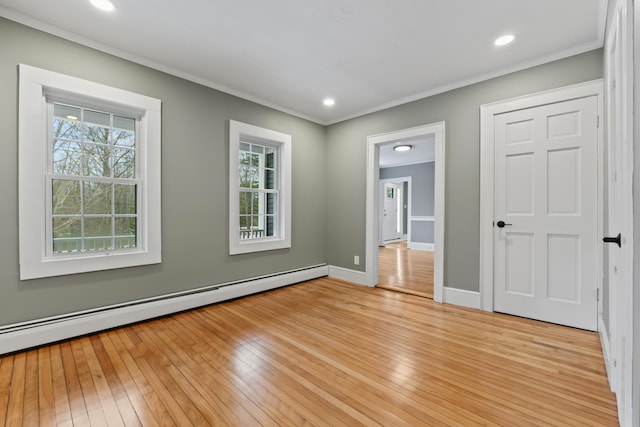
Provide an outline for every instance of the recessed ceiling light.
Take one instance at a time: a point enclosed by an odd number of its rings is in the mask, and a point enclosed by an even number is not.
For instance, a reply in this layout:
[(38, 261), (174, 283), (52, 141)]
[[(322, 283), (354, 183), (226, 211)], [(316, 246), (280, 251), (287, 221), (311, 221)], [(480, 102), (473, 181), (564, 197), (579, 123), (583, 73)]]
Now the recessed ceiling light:
[(91, 4), (95, 7), (101, 10), (111, 12), (109, 11), (114, 11), (115, 7), (114, 3), (109, 0), (90, 0)]
[(412, 149), (412, 146), (407, 144), (400, 144), (402, 145), (397, 145), (393, 147), (393, 150), (397, 152), (401, 152), (408, 151)]
[(497, 46), (503, 46), (509, 44), (514, 41), (515, 37), (515, 36), (511, 34), (508, 34), (497, 38), (493, 43)]
[(335, 100), (330, 98), (327, 98), (323, 100), (323, 104), (326, 106), (331, 106), (335, 105)]

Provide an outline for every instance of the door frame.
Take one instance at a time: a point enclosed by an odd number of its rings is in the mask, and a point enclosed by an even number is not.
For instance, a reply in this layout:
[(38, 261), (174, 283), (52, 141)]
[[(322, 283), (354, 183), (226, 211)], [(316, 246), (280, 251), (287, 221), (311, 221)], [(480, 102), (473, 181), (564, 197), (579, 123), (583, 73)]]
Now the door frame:
[[(481, 123), (480, 148), (480, 271), (479, 284), (481, 309), (487, 311), (494, 310), (494, 196), (494, 116), (500, 114), (584, 97), (597, 96), (599, 124), (597, 130), (597, 205), (597, 236), (602, 236), (603, 224), (603, 184), (604, 180), (603, 165), (603, 127), (600, 119), (603, 115), (603, 79), (596, 80), (483, 105), (480, 108)], [(601, 242), (598, 246), (598, 293), (602, 283), (603, 267), (602, 262), (603, 248)]]
[[(379, 194), (379, 208), (378, 212), (379, 218), (378, 225), (379, 229), (378, 246), (384, 244), (382, 219), (380, 216), (384, 207), (384, 203), (382, 197), (384, 190), (384, 184), (389, 183), (407, 183), (407, 194), (403, 194), (405, 204), (407, 204), (407, 240), (409, 240), (411, 235), (411, 208), (412, 176), (404, 177), (382, 179), (379, 180), (380, 187)], [(403, 229), (404, 227), (404, 219), (403, 222)]]
[(381, 145), (404, 139), (433, 135), (435, 139), (435, 160), (434, 217), (435, 221), (434, 232), (434, 301), (443, 302), (444, 244), (445, 196), (445, 121), (429, 124), (367, 137), (366, 192), (366, 211), (365, 226), (366, 230), (365, 251), (365, 285), (372, 287), (378, 283), (378, 249), (379, 211), (379, 150)]

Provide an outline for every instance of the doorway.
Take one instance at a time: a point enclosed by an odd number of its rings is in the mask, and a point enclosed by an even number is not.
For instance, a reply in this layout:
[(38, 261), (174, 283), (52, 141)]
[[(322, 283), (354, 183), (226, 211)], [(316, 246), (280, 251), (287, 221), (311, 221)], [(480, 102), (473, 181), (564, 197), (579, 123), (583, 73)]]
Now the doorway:
[[(432, 231), (433, 281), (433, 299), (438, 302), (442, 302), (443, 292), (444, 221), (444, 122), (440, 122), (368, 137), (367, 154), (366, 235), (366, 258), (365, 281), (368, 286), (376, 286), (379, 282), (379, 267), (380, 243), (384, 240), (381, 236), (381, 226), (382, 198), (379, 190), (380, 174), (380, 151), (384, 146), (411, 145), (411, 141), (423, 138), (432, 138), (434, 146), (434, 161), (433, 212), (432, 216), (424, 214), (417, 217), (413, 216), (407, 219), (408, 238), (405, 244), (411, 250), (413, 232), (422, 229), (426, 223), (430, 223)], [(408, 194), (405, 201), (410, 204), (411, 198)], [(408, 251), (401, 246), (396, 251)], [(397, 257), (395, 263), (399, 262)]]

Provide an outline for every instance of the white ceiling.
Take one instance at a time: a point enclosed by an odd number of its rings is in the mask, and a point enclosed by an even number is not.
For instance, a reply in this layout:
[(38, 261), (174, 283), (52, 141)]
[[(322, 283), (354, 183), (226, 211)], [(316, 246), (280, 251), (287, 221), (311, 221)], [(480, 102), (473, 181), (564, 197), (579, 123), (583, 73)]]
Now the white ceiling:
[[(93, 8), (87, 0), (0, 0), (0, 15), (87, 45), (322, 124), (329, 124), (510, 72), (600, 47), (603, 43), (606, 0), (229, 0), (115, 0), (116, 12), (106, 13)], [(515, 43), (498, 49), (491, 42), (504, 33), (516, 34)], [(321, 104), (327, 95), (336, 99), (336, 105), (329, 108)]]
[[(435, 161), (435, 137), (431, 135), (427, 137), (420, 137), (412, 139), (396, 141), (392, 143), (381, 146), (379, 152), (379, 165), (381, 168)], [(394, 151), (393, 147), (402, 144), (412, 145), (411, 151), (399, 152)]]

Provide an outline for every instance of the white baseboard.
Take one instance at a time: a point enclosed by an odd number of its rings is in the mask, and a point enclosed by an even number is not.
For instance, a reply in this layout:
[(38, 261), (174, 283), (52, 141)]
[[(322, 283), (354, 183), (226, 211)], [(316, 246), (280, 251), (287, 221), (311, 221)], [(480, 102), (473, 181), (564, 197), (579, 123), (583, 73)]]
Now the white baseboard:
[(426, 243), (412, 242), (408, 242), (407, 247), (409, 249), (427, 251), (434, 251), (435, 247), (434, 243)]
[(203, 306), (268, 290), (328, 275), (329, 269), (327, 265), (319, 265), (300, 269), (223, 284), (214, 285), (198, 289), (151, 298), (79, 312), (0, 327), (0, 355), (95, 332)]
[(459, 289), (448, 287), (443, 287), (443, 303), (445, 303), (467, 307), (469, 308), (480, 309), (480, 293), (478, 292)]
[(610, 341), (608, 331), (602, 317), (598, 315), (598, 328), (605, 366), (608, 379), (611, 391), (615, 393), (616, 392), (615, 388), (613, 372), (611, 364)]
[(328, 267), (329, 271), (328, 273), (329, 277), (335, 278), (347, 281), (366, 286), (366, 276), (365, 272), (357, 271), (341, 267), (331, 266)]

